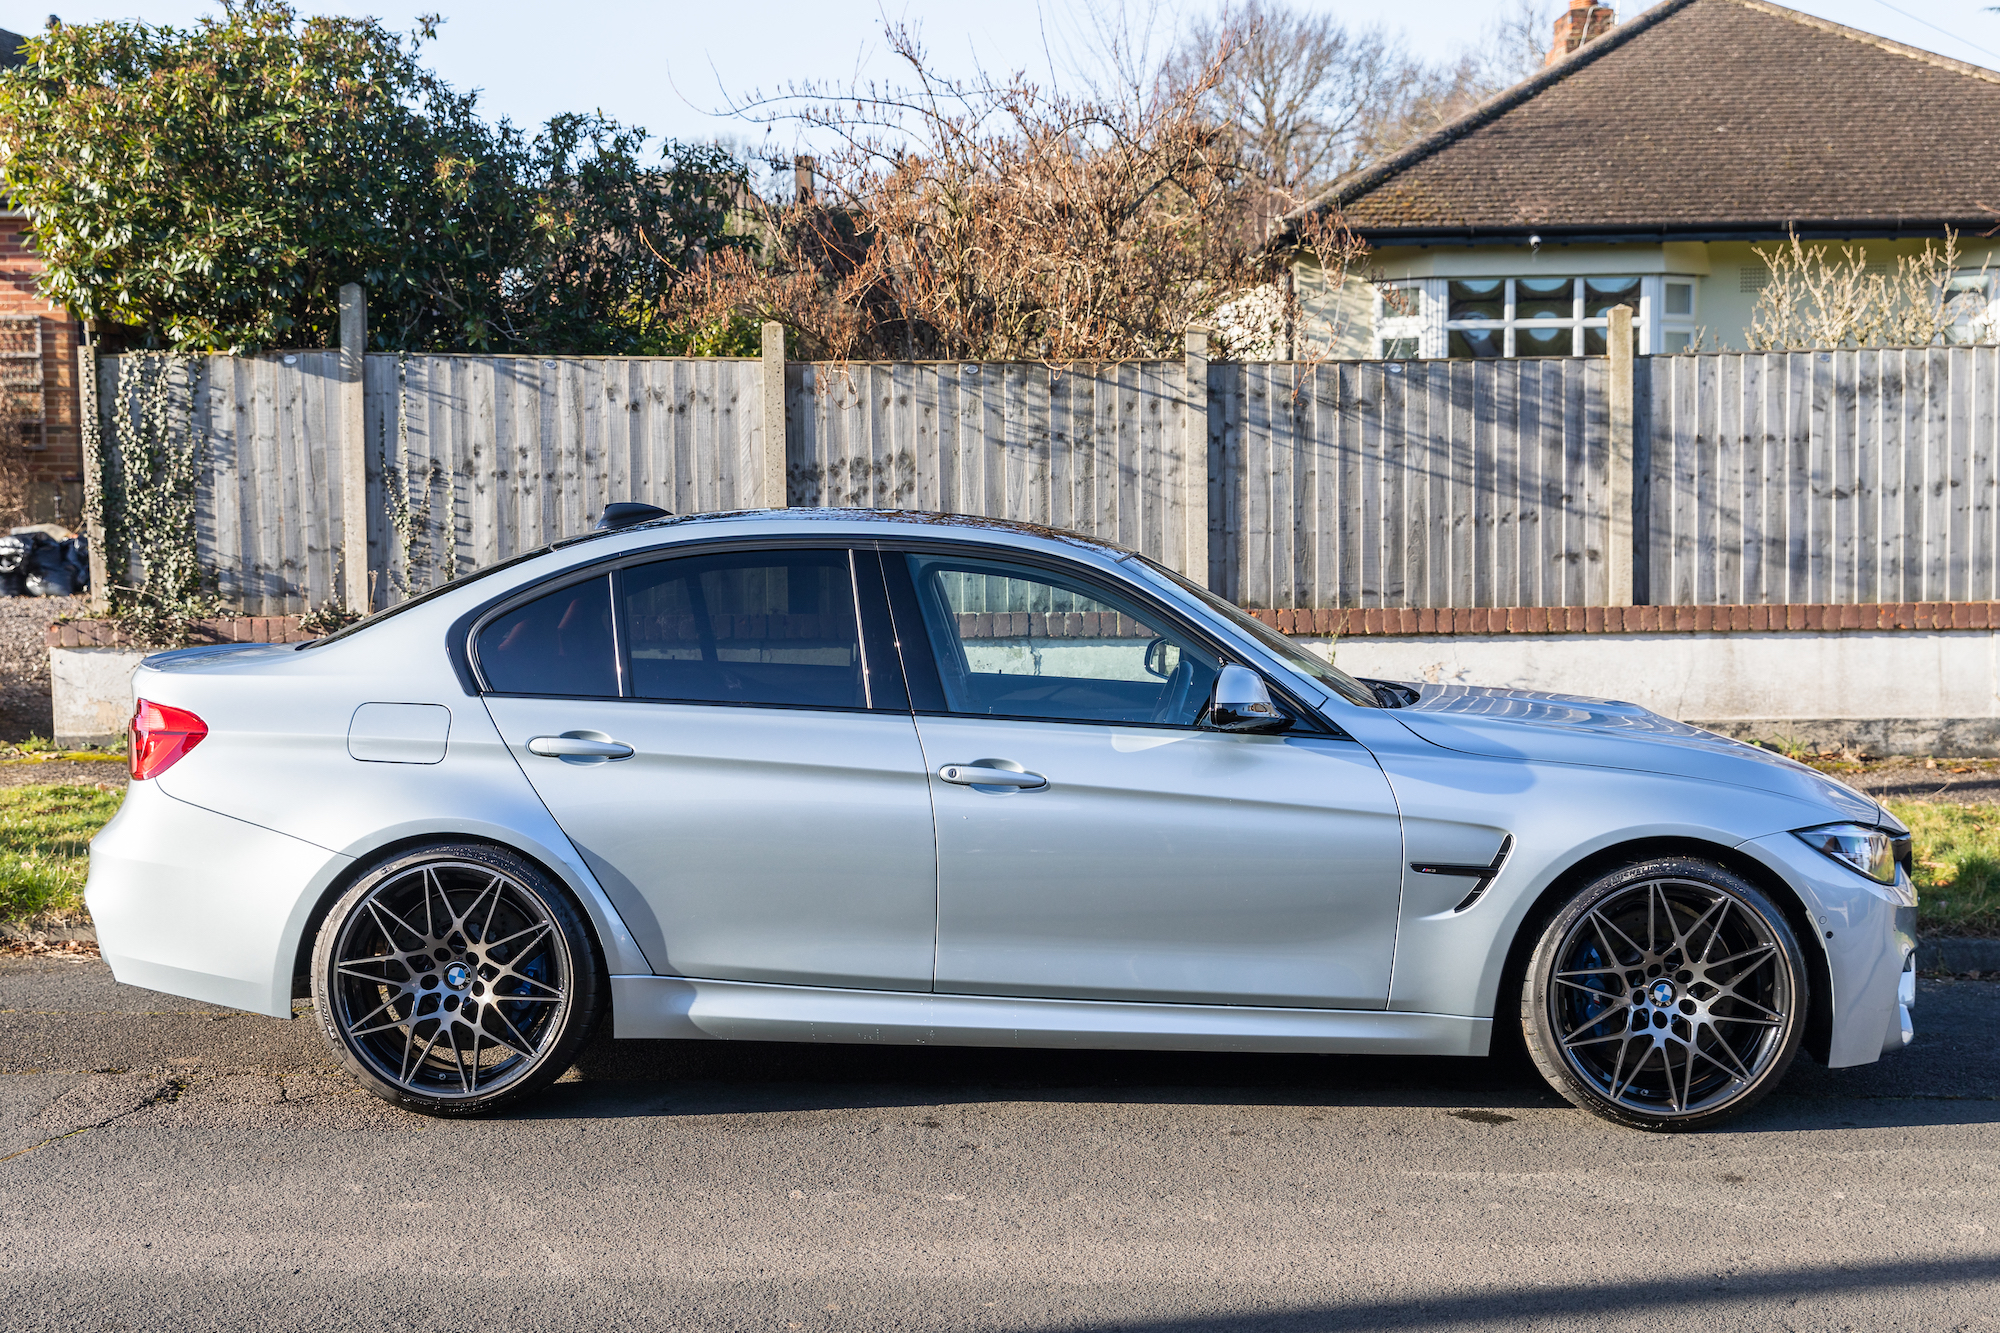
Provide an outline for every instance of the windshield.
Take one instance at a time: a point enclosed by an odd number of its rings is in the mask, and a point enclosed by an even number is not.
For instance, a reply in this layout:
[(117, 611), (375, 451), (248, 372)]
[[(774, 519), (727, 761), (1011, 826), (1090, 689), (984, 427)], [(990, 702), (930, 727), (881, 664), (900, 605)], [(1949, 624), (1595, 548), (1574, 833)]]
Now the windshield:
[(1288, 666), (1352, 703), (1364, 707), (1379, 707), (1380, 701), (1372, 689), (1304, 648), (1276, 630), (1244, 612), (1238, 607), (1172, 570), (1144, 556), (1137, 556), (1147, 567), (1191, 594)]

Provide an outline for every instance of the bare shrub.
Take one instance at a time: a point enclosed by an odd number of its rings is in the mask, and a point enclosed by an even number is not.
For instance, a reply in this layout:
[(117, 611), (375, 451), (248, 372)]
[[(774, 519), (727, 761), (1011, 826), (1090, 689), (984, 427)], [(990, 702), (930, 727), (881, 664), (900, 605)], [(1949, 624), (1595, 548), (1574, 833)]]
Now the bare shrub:
[(1895, 271), (1870, 270), (1865, 245), (1843, 245), (1835, 258), (1828, 244), (1805, 245), (1793, 230), (1786, 244), (1755, 248), (1770, 273), (1754, 309), (1747, 339), (1752, 350), (1870, 347), (1920, 347), (1943, 341), (1962, 316), (1952, 286), (1958, 255), (1956, 234), (1948, 232), (1941, 246), (1927, 240), (1920, 254), (1898, 256)]
[[(936, 74), (911, 29), (893, 24), (885, 28), (890, 49), (907, 66), (908, 86), (800, 87), (737, 107), (737, 113), (766, 124), (788, 121), (833, 140), (837, 147), (819, 159), (820, 183), (812, 196), (762, 210), (763, 253), (713, 254), (675, 288), (673, 316), (702, 326), (741, 312), (785, 324), (803, 354), (834, 359), (956, 359), (1102, 361), (1179, 355), (1181, 335), (1281, 274), (1285, 258), (1262, 251), (1254, 199), (1264, 187), (1236, 144), (1201, 111), (1222, 59), (1187, 85), (1113, 103), (1046, 90), (1022, 76), (953, 81)], [(1331, 268), (1343, 265), (1360, 251), (1337, 217), (1320, 219), (1308, 238)], [(1269, 318), (1293, 318), (1288, 293)], [(1231, 355), (1230, 339), (1256, 335), (1222, 335), (1214, 354)]]

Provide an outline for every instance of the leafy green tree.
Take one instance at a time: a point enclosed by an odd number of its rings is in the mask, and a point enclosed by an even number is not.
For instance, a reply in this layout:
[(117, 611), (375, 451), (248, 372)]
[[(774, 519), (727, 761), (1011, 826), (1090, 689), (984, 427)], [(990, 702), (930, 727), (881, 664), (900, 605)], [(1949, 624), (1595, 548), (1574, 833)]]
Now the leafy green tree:
[(86, 318), (133, 331), (132, 341), (190, 352), (333, 344), (340, 285), (357, 280), (368, 289), (371, 344), (383, 349), (589, 352), (734, 350), (730, 321), (675, 325), (658, 312), (675, 274), (699, 257), (746, 242), (727, 227), (745, 173), (722, 151), (668, 142), (661, 166), (642, 163), (646, 132), (595, 116), (560, 116), (537, 136), (480, 119), (473, 96), (457, 93), (419, 62), (436, 20), (401, 38), (372, 19), (299, 17), (283, 0), (224, 0), (224, 13), (187, 29), (125, 21), (52, 28), (28, 41), (26, 67), (0, 75), (0, 182), (28, 214), (47, 269), (42, 290)]
[(663, 312), (662, 296), (706, 257), (726, 249), (749, 249), (753, 238), (729, 227), (747, 197), (747, 176), (741, 164), (722, 147), (667, 142), (660, 166), (647, 166), (642, 158), (647, 132), (594, 115), (558, 115), (532, 141), (503, 125), (500, 136), (532, 211), (521, 255), (508, 283), (507, 304), (511, 336), (568, 352), (637, 355), (755, 355), (754, 326), (741, 318), (715, 327), (674, 323)]

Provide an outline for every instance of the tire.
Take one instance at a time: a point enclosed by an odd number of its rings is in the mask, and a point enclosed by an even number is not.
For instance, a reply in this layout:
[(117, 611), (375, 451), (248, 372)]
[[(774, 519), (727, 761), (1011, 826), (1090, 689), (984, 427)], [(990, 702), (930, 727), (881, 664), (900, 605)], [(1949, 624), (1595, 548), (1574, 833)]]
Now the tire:
[(569, 894), (544, 872), (517, 855), (489, 845), (440, 841), (401, 852), (368, 870), (334, 905), (317, 935), (312, 960), (312, 995), (321, 1031), (347, 1068), (373, 1093), (413, 1112), (442, 1117), (476, 1116), (527, 1097), (566, 1071), (599, 1017), (608, 983), (593, 940)]
[(1592, 882), (1565, 905), (1545, 927), (1529, 962), (1522, 994), (1522, 1031), (1529, 1054), (1548, 1083), (1571, 1103), (1623, 1126), (1678, 1132), (1711, 1127), (1745, 1112), (1781, 1081), (1799, 1049), (1809, 1008), (1808, 970), (1784, 914), (1756, 887), (1720, 865), (1696, 859), (1666, 858), (1618, 869)]

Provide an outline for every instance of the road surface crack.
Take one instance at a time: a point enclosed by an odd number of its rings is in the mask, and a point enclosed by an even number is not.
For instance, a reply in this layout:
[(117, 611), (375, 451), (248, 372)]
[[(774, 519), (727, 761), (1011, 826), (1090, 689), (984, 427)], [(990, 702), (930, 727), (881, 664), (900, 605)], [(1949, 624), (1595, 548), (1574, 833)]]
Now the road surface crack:
[(98, 1129), (104, 1128), (117, 1121), (156, 1105), (173, 1102), (191, 1085), (188, 1079), (175, 1078), (168, 1080), (138, 1103), (99, 1122), (84, 1125), (50, 1137), (28, 1147), (0, 1157), (0, 1162), (6, 1162), (33, 1152), (45, 1146)]

